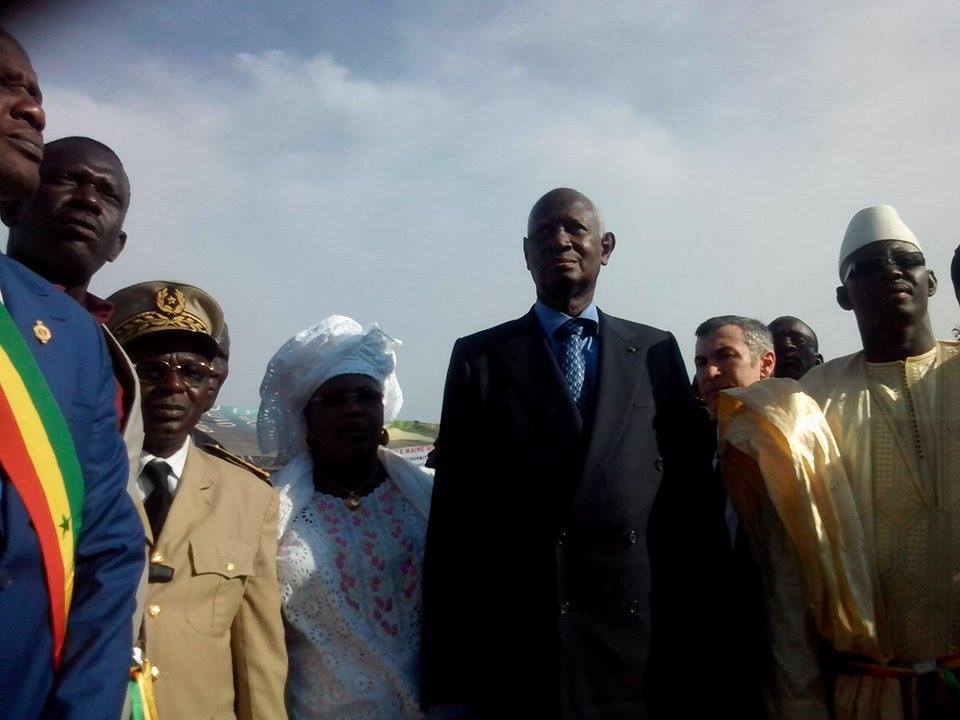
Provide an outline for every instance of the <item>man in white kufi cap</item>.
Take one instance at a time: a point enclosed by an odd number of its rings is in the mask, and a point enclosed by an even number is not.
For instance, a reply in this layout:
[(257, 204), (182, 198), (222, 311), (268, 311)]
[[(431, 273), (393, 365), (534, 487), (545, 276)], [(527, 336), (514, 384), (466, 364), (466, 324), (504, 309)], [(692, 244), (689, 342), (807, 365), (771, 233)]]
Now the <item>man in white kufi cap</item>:
[(960, 343), (935, 340), (926, 306), (938, 287), (933, 271), (927, 269), (919, 241), (892, 206), (882, 205), (861, 210), (851, 219), (839, 254), (838, 304), (855, 315), (864, 349), (813, 368), (798, 382), (779, 378), (725, 393), (720, 402), (721, 442), (725, 449), (725, 482), (754, 538), (763, 572), (773, 657), (768, 688), (769, 715), (780, 719), (911, 720), (958, 717), (960, 686), (954, 674), (960, 666), (960, 476)]

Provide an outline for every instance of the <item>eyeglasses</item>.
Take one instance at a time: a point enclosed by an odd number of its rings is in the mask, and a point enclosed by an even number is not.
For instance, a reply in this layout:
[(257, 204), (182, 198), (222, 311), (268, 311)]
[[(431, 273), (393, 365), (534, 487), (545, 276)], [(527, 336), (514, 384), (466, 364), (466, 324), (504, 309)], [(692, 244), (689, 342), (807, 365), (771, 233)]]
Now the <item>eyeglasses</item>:
[(878, 277), (890, 264), (904, 271), (925, 266), (925, 259), (922, 252), (905, 252), (896, 254), (860, 258), (849, 263), (842, 281), (846, 282), (853, 273), (865, 278)]
[(207, 363), (198, 361), (175, 364), (160, 360), (146, 360), (136, 363), (135, 368), (138, 376), (142, 382), (153, 385), (159, 384), (165, 381), (170, 373), (175, 373), (186, 386), (193, 389), (197, 388), (216, 373), (215, 369)]

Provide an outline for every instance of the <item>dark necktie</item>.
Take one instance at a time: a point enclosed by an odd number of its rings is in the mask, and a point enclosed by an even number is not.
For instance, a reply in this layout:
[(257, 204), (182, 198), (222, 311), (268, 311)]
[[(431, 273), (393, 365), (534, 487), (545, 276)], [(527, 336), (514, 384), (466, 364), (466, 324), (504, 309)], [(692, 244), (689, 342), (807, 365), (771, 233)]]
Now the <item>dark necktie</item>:
[(141, 473), (150, 481), (152, 488), (144, 502), (144, 509), (150, 524), (155, 543), (159, 537), (173, 501), (173, 497), (168, 479), (171, 469), (169, 465), (162, 460), (154, 459), (147, 463)]
[(583, 321), (572, 319), (567, 321), (557, 329), (556, 333), (560, 342), (559, 364), (564, 381), (572, 399), (578, 410), (583, 414), (586, 403), (584, 388), (586, 373), (586, 363), (583, 350), (586, 330)]

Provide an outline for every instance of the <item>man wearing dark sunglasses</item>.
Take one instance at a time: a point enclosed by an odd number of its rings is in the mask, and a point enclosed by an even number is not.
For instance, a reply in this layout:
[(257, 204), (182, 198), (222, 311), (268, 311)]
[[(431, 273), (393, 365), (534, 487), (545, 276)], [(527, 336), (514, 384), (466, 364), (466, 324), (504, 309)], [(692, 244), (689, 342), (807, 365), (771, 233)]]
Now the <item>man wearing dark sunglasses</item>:
[(109, 326), (133, 361), (140, 382), (145, 436), (138, 481), (150, 554), (150, 573), (141, 646), (149, 660), (161, 669), (162, 679), (155, 687), (158, 714), (164, 717), (240, 717), (265, 720), (284, 719), (283, 692), (287, 668), (276, 569), (278, 499), (270, 486), (244, 466), (196, 449), (189, 435), (213, 399), (220, 377), (214, 364), (225, 320), (217, 303), (204, 291), (182, 283), (155, 281), (127, 287), (108, 298), (117, 308)]
[(855, 315), (864, 349), (811, 369), (798, 384), (784, 380), (736, 392), (734, 398), (753, 413), (726, 407), (727, 485), (734, 491), (762, 487), (742, 509), (752, 508), (753, 527), (765, 573), (774, 664), (771, 715), (785, 720), (823, 718), (850, 720), (869, 707), (870, 717), (949, 718), (960, 712), (960, 692), (954, 672), (960, 667), (960, 553), (954, 540), (960, 535), (960, 444), (957, 440), (960, 400), (960, 343), (935, 339), (927, 306), (938, 280), (927, 267), (919, 241), (890, 205), (862, 209), (851, 220), (840, 250), (837, 302)]

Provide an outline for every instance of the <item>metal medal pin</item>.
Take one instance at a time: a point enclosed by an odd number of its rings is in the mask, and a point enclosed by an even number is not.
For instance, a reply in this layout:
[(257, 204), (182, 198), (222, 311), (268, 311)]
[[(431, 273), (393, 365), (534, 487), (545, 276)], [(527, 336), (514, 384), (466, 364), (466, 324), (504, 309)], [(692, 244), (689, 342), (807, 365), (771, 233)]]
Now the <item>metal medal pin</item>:
[(52, 333), (48, 327), (40, 320), (37, 320), (33, 328), (34, 335), (41, 344), (47, 344), (52, 338)]

